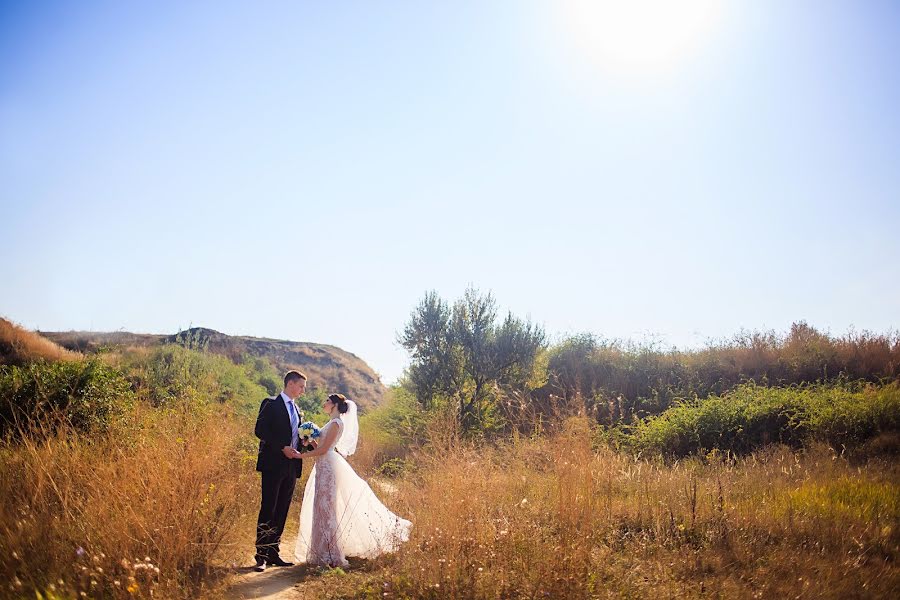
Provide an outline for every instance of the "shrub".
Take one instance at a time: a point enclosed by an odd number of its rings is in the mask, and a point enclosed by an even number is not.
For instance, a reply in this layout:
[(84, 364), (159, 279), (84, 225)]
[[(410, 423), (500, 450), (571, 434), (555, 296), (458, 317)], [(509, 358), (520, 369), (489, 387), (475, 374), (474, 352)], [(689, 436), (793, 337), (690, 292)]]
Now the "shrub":
[[(856, 445), (879, 433), (900, 430), (900, 386), (893, 384), (880, 387), (847, 383), (836, 385), (819, 384), (785, 387), (768, 387), (751, 384), (745, 384), (724, 395), (678, 403), (659, 415), (646, 418), (629, 427), (620, 427), (628, 434), (617, 438), (637, 450), (680, 456), (715, 449), (744, 454), (767, 443), (778, 442), (795, 447), (811, 439), (819, 439), (836, 446)], [(616, 437), (606, 432), (604, 437), (611, 439)]]
[(429, 413), (420, 407), (413, 393), (396, 386), (389, 389), (384, 402), (377, 408), (369, 412), (362, 418), (361, 423), (362, 434), (376, 444), (384, 453), (396, 455), (401, 448), (405, 448), (421, 439)]
[(244, 412), (252, 412), (258, 409), (259, 401), (267, 395), (267, 390), (250, 375), (246, 366), (236, 364), (222, 356), (171, 344), (152, 349), (148, 355), (134, 355), (129, 362), (130, 371), (138, 391), (150, 401), (153, 406), (164, 406), (176, 401), (231, 403)]
[(267, 360), (261, 357), (245, 354), (240, 363), (249, 378), (265, 389), (269, 396), (277, 394), (281, 390), (283, 382), (282, 377), (271, 363)]
[(413, 470), (414, 468), (414, 463), (409, 460), (401, 458), (390, 458), (379, 466), (376, 471), (380, 475), (391, 478), (397, 478)]
[(114, 417), (122, 412), (132, 398), (131, 387), (128, 381), (120, 371), (105, 364), (96, 357), (84, 360), (60, 362), (37, 361), (22, 367), (12, 366), (0, 366), (0, 432), (28, 429), (37, 426), (53, 425), (47, 419), (65, 418), (76, 430), (85, 431), (106, 428)]
[(593, 414), (600, 423), (611, 425), (663, 412), (680, 398), (705, 398), (712, 395), (721, 395), (748, 381), (780, 386), (831, 381), (846, 379), (879, 383), (900, 380), (900, 334), (893, 332), (882, 334), (852, 332), (843, 337), (831, 337), (800, 321), (787, 334), (779, 335), (774, 332), (743, 332), (728, 340), (713, 342), (701, 349), (685, 351), (663, 349), (653, 343), (638, 344), (598, 338), (589, 334), (576, 335), (563, 340), (549, 350), (549, 383), (536, 393), (534, 401), (547, 403), (547, 396), (556, 395), (580, 401), (589, 414)]

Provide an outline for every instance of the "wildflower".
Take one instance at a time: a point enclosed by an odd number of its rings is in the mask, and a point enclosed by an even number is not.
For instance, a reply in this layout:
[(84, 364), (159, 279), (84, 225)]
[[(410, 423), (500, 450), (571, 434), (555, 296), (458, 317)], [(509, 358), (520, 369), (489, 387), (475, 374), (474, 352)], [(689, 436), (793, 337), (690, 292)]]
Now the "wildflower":
[(76, 550), (76, 555), (79, 557), (83, 556), (86, 552), (83, 548), (79, 546)]
[(138, 590), (139, 588), (137, 584), (137, 583), (132, 583), (127, 587), (127, 591), (131, 594), (135, 594)]

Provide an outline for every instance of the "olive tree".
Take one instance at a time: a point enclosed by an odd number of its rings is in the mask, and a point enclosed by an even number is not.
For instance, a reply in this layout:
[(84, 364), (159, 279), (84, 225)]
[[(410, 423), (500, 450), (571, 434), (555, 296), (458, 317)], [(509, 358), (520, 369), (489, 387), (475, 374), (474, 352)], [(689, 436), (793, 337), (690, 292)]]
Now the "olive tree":
[(457, 402), (459, 419), (465, 429), (477, 424), (498, 389), (522, 390), (530, 378), (537, 356), (546, 346), (546, 335), (541, 327), (509, 314), (502, 320), (498, 319), (496, 303), (491, 293), (483, 294), (469, 287), (462, 298), (451, 305), (440, 298), (436, 292), (428, 292), (414, 310), (398, 340), (411, 356), (408, 379), (420, 403), (427, 408), (440, 396)]

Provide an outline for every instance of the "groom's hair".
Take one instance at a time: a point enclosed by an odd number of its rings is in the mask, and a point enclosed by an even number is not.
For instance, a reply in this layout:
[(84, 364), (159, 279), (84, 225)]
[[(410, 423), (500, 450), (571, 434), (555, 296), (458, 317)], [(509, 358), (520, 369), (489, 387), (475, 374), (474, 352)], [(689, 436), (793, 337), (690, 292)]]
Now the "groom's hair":
[(302, 379), (303, 381), (307, 380), (307, 376), (299, 371), (295, 370), (291, 370), (286, 373), (284, 377), (284, 385), (287, 386), (290, 382)]

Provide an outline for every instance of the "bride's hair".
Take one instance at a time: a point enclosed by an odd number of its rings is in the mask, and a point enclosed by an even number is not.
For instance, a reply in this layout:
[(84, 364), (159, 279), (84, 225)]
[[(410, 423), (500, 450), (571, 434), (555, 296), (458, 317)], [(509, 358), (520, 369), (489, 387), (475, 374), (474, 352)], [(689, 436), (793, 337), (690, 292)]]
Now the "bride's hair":
[(332, 394), (327, 397), (331, 402), (337, 406), (339, 413), (344, 414), (349, 410), (349, 406), (346, 397), (342, 394)]

